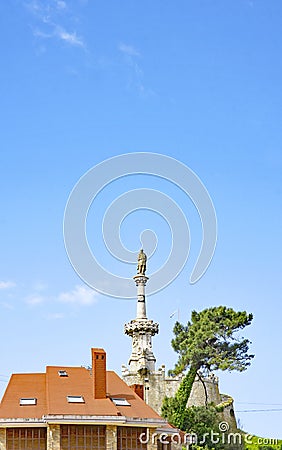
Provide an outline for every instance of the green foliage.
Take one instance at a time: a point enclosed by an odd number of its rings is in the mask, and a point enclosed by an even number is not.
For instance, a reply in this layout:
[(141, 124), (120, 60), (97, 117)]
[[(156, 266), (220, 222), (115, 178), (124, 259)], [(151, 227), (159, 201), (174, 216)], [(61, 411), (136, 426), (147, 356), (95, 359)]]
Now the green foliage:
[[(208, 450), (213, 449), (215, 450), (230, 449), (227, 444), (225, 445), (220, 437), (222, 435), (216, 435), (219, 431), (219, 424), (222, 420), (222, 418), (218, 413), (216, 409), (212, 404), (207, 406), (193, 406), (185, 409), (183, 416), (181, 429), (187, 433), (196, 435), (198, 443), (189, 447), (192, 450)], [(177, 408), (175, 402), (175, 397), (173, 398), (167, 398), (164, 403), (164, 407), (168, 408), (172, 413), (171, 419)], [(218, 441), (216, 444), (217, 436), (219, 436)], [(231, 448), (239, 448), (234, 446)], [(177, 415), (173, 416), (177, 418)]]
[(259, 445), (258, 450), (273, 450), (273, 447), (268, 445), (266, 446), (260, 446)]
[(212, 432), (217, 432), (219, 428), (220, 419), (213, 406), (204, 407), (206, 406), (193, 406), (189, 408), (186, 408), (183, 425), (186, 432), (196, 434), (198, 438), (198, 444), (208, 449), (221, 449), (225, 446), (221, 443), (216, 444), (211, 440)]
[(250, 340), (238, 337), (237, 332), (250, 324), (253, 318), (252, 314), (248, 314), (244, 311), (239, 313), (230, 308), (220, 306), (206, 309), (200, 312), (193, 311), (191, 317), (186, 326), (176, 322), (174, 329), (175, 338), (172, 341), (172, 347), (178, 353), (179, 358), (174, 370), (175, 374), (181, 373), (188, 367), (194, 367), (206, 369), (210, 371), (219, 369), (232, 371), (233, 370), (244, 371), (250, 365), (250, 361), (255, 356), (248, 354)]
[(198, 369), (215, 370), (234, 370), (243, 371), (250, 365), (250, 361), (255, 356), (248, 353), (250, 341), (244, 338), (239, 338), (236, 333), (251, 323), (253, 316), (244, 312), (237, 312), (230, 308), (222, 306), (205, 309), (200, 312), (193, 311), (191, 317), (186, 326), (176, 322), (174, 329), (175, 338), (172, 341), (172, 346), (179, 355), (178, 361), (173, 372), (177, 374), (189, 368), (188, 372), (182, 381), (174, 398), (165, 398), (163, 403), (162, 414), (169, 422), (184, 431), (187, 431), (187, 415), (189, 410), (186, 407)]
[[(218, 414), (213, 406), (194, 406), (185, 409), (182, 428), (186, 433), (195, 434), (198, 440), (198, 444), (202, 444), (204, 449), (222, 449), (224, 445), (220, 444), (215, 444), (211, 441), (212, 431), (218, 431), (218, 427), (220, 420)], [(194, 449), (203, 448), (196, 445), (189, 448)], [(169, 401), (174, 400), (170, 398)]]
[(221, 412), (226, 408), (229, 406), (231, 406), (234, 401), (235, 400), (231, 397), (226, 395), (227, 398), (228, 396), (228, 399), (222, 402), (215, 406), (215, 408), (217, 412)]
[(165, 397), (163, 401), (161, 413), (162, 417), (166, 419), (169, 423), (174, 424), (176, 424), (178, 420), (178, 413), (179, 407), (178, 402), (177, 402), (175, 397)]
[(184, 418), (186, 407), (187, 402), (189, 398), (197, 371), (197, 367), (191, 367), (189, 371), (183, 379), (176, 393), (175, 397), (170, 398), (166, 397), (163, 402), (162, 409), (162, 416), (168, 420), (171, 423), (182, 430), (184, 430)]

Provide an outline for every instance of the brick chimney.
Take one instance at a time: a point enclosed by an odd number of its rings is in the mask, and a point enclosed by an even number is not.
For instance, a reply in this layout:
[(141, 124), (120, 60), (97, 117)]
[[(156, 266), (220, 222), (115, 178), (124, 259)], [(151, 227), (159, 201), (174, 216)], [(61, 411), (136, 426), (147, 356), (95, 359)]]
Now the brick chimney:
[(144, 399), (144, 386), (139, 384), (134, 384), (129, 387), (132, 389), (143, 401)]
[(103, 349), (99, 348), (91, 348), (92, 358), (92, 368), (93, 390), (93, 395), (95, 399), (99, 399), (106, 398), (106, 353)]

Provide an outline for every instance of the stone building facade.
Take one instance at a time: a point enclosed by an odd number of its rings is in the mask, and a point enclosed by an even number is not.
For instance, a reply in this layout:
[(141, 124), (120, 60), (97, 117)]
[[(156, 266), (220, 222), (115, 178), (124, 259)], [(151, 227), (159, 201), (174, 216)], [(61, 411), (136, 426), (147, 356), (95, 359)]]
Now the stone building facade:
[(169, 436), (178, 430), (172, 427), (153, 410), (129, 387), (121, 379), (115, 372), (106, 371), (106, 354), (103, 349), (92, 349), (92, 369), (81, 367), (64, 367), (48, 366), (45, 373), (35, 374), (16, 374), (12, 375), (0, 405), (0, 450), (13, 450), (18, 449), (33, 450), (161, 450), (165, 447), (160, 446), (159, 436), (164, 432)]

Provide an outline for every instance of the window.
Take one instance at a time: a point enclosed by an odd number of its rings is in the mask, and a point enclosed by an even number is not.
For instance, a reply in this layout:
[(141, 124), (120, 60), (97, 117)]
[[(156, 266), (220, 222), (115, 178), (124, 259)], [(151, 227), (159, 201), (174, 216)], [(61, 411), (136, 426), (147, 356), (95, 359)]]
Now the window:
[(60, 450), (106, 450), (106, 426), (76, 425), (62, 425), (60, 429)]
[(36, 405), (37, 403), (37, 399), (35, 398), (20, 398), (20, 406), (32, 405)]
[(58, 373), (60, 377), (68, 377), (68, 373), (64, 370), (59, 370)]
[(116, 406), (131, 406), (129, 402), (124, 398), (111, 398), (111, 399)]
[(147, 433), (147, 429), (139, 427), (118, 427), (117, 429), (118, 433), (117, 450), (147, 450), (147, 444), (141, 442), (140, 436), (143, 432), (143, 440)]
[(7, 428), (6, 438), (7, 436), (6, 446), (7, 450), (13, 450), (17, 449), (28, 450), (46, 450), (47, 447), (46, 442), (46, 428), (40, 427), (33, 428), (29, 427), (27, 428)]
[(68, 397), (67, 395), (67, 401), (70, 403), (85, 403), (85, 401), (83, 397), (84, 396), (73, 396), (69, 395)]

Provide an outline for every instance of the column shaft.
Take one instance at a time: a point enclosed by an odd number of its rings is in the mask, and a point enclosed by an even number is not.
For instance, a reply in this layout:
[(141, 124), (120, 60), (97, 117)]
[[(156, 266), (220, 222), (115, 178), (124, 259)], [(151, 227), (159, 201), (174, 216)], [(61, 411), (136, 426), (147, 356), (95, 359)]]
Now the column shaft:
[(0, 450), (6, 450), (6, 428), (0, 428)]
[(60, 450), (60, 425), (54, 424), (49, 424), (47, 430), (47, 450)]
[(117, 426), (113, 425), (107, 425), (106, 430), (106, 450), (117, 450)]

